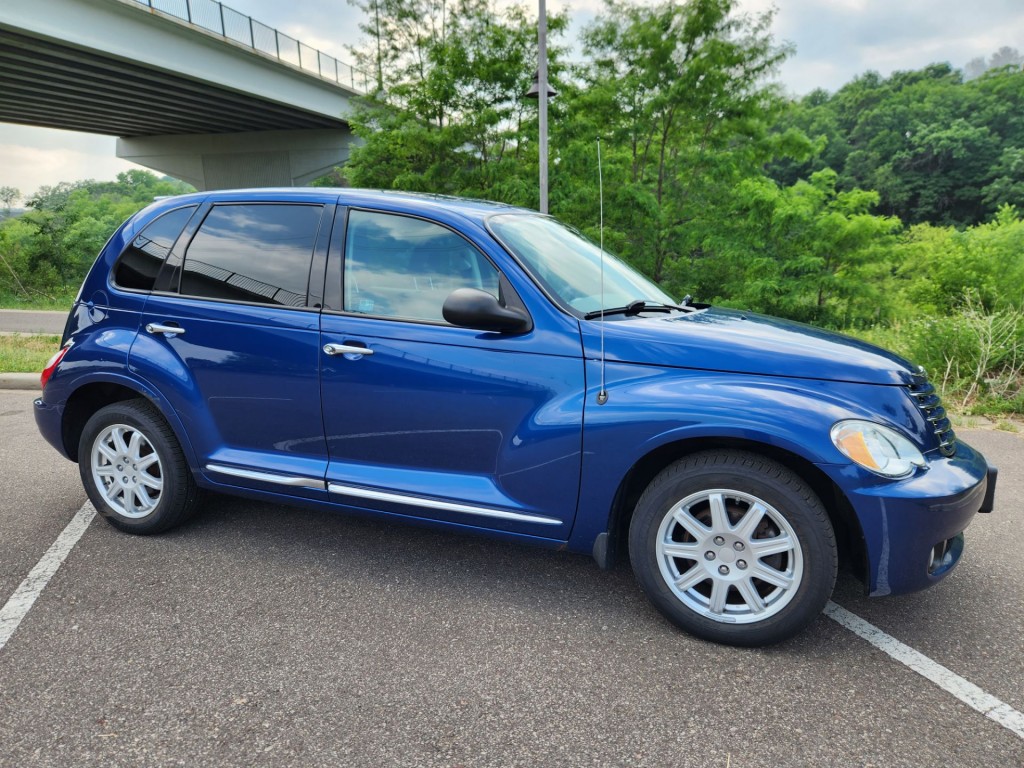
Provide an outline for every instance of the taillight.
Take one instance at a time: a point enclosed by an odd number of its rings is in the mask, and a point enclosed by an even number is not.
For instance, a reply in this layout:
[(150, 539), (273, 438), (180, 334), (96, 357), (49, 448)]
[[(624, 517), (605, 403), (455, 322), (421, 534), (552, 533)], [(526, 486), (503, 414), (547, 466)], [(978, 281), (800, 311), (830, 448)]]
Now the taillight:
[(57, 352), (50, 358), (43, 370), (40, 378), (41, 388), (45, 388), (46, 385), (57, 367), (67, 352), (72, 347), (72, 342), (69, 341)]

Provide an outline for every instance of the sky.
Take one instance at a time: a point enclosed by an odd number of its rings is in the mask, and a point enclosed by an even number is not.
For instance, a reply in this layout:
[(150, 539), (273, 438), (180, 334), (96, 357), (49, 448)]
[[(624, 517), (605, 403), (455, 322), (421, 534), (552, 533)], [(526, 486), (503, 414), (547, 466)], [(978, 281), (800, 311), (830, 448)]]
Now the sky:
[[(1018, 0), (785, 0), (739, 0), (742, 11), (757, 13), (776, 8), (772, 30), (777, 41), (793, 43), (797, 51), (780, 69), (779, 78), (791, 95), (803, 95), (818, 87), (834, 91), (860, 73), (873, 69), (885, 76), (894, 71), (920, 68), (930, 63), (946, 61), (959, 68), (975, 57), (987, 57), (1005, 45), (1024, 51), (1024, 2)], [(29, 195), (43, 185), (89, 178), (104, 180), (135, 166), (114, 157), (115, 138), (0, 123), (0, 186), (14, 186)], [(345, 45), (358, 45), (360, 12), (344, 0), (229, 0), (224, 4), (342, 60), (350, 60)], [(590, 22), (603, 7), (601, 0), (547, 0), (549, 11), (569, 8), (572, 20), (571, 35)]]

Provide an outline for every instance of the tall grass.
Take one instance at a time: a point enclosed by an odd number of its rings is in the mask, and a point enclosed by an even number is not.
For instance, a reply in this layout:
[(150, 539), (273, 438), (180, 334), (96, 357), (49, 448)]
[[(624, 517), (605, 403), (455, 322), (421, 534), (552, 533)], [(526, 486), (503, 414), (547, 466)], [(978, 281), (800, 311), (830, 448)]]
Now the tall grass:
[(0, 334), (0, 372), (15, 372), (40, 373), (48, 360), (60, 348), (60, 337), (55, 335), (40, 335)]
[(892, 350), (925, 367), (934, 383), (940, 390), (947, 406), (971, 414), (1024, 414), (1024, 308), (988, 311), (974, 298), (968, 295), (960, 306), (943, 317), (925, 317), (859, 332), (861, 337)]

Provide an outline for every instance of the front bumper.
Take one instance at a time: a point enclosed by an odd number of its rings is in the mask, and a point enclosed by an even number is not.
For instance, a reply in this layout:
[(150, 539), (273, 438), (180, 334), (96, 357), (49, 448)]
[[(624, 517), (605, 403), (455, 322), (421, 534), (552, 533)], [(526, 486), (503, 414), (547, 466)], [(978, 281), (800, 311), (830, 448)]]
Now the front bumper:
[(867, 593), (874, 596), (912, 592), (926, 588), (940, 581), (956, 567), (963, 551), (963, 533), (977, 513), (992, 511), (997, 470), (988, 465), (983, 456), (965, 443), (959, 442), (954, 457), (931, 456), (927, 470), (901, 481), (887, 481), (852, 465), (822, 467), (844, 493), (860, 523), (867, 565)]

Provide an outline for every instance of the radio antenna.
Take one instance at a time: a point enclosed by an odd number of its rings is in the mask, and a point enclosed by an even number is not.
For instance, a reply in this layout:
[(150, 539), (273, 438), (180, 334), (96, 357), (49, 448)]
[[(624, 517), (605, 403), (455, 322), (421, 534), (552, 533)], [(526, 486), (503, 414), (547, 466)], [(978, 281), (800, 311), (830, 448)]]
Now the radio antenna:
[(597, 405), (603, 405), (608, 401), (608, 395), (605, 385), (605, 326), (604, 263), (603, 230), (603, 175), (601, 157), (601, 145), (600, 136), (597, 136), (597, 151), (599, 186), (599, 212), (600, 274), (600, 305), (601, 309), (600, 338), (600, 390), (597, 396)]

